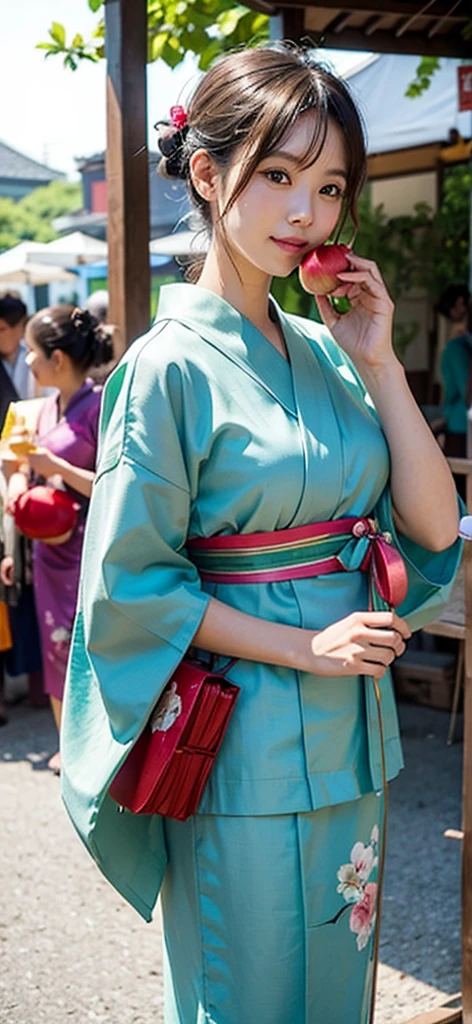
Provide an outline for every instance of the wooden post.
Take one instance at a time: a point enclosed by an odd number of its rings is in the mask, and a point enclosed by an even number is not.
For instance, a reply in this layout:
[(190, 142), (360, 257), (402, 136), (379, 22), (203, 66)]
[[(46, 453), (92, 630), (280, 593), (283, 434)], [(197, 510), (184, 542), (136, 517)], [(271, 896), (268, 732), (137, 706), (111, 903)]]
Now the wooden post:
[(282, 38), (294, 42), (299, 42), (304, 35), (305, 13), (304, 8), (292, 7), (278, 9), (282, 19)]
[(125, 346), (150, 327), (149, 201), (149, 184), (146, 107), (147, 19), (147, 0), (106, 0), (107, 112), (107, 143), (106, 166), (108, 202), (108, 278), (110, 298), (109, 320), (118, 326)]

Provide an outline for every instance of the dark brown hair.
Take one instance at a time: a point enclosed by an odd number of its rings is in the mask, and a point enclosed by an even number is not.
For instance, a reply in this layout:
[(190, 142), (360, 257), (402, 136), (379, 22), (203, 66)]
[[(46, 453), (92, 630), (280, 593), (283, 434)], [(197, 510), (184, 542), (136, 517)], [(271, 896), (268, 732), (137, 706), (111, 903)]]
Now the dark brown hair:
[(225, 176), (236, 154), (241, 165), (241, 172), (222, 213), (222, 219), (246, 187), (260, 162), (273, 152), (293, 127), (298, 117), (308, 110), (317, 114), (312, 140), (301, 158), (301, 167), (310, 166), (319, 156), (324, 145), (330, 118), (336, 123), (343, 134), (347, 164), (347, 181), (343, 205), (336, 232), (338, 238), (349, 213), (357, 228), (357, 201), (365, 179), (366, 157), (363, 125), (357, 108), (344, 82), (314, 58), (311, 51), (285, 42), (234, 52), (219, 59), (200, 81), (188, 106), (186, 127), (182, 129), (163, 128), (159, 142), (164, 173), (185, 180), (194, 204), (200, 212), (207, 228), (211, 229), (210, 205), (197, 192), (191, 180), (189, 163), (192, 155), (197, 149), (205, 149)]
[(27, 308), (18, 293), (12, 291), (8, 291), (0, 294), (0, 319), (6, 322), (10, 327), (14, 327), (27, 318)]
[(29, 323), (28, 328), (32, 335), (33, 340), (49, 359), (57, 348), (65, 352), (77, 369), (84, 370), (109, 362), (114, 355), (109, 331), (88, 311), (71, 305), (61, 305), (42, 309), (33, 316)]

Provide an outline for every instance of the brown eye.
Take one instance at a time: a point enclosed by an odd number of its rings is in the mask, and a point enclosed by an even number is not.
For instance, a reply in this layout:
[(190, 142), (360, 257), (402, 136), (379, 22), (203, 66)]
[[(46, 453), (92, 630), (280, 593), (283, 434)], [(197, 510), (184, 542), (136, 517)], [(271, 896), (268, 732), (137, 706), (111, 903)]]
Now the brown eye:
[(265, 177), (270, 181), (275, 184), (281, 184), (285, 183), (290, 184), (290, 180), (286, 172), (278, 169), (263, 172)]
[(333, 183), (325, 186), (320, 190), (322, 194), (327, 195), (330, 197), (337, 199), (343, 199), (345, 195), (343, 191), (338, 185)]

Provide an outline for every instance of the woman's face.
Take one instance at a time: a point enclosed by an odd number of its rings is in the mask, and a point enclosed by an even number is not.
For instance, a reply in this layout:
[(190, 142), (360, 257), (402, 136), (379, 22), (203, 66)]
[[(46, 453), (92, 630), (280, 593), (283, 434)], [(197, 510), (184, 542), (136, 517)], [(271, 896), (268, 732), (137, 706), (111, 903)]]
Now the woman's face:
[[(281, 144), (279, 151), (268, 156), (261, 162), (245, 190), (230, 209), (224, 218), (225, 231), (234, 261), (240, 273), (246, 264), (270, 276), (286, 277), (295, 269), (307, 253), (316, 246), (323, 243), (332, 235), (341, 212), (347, 176), (347, 165), (342, 131), (330, 120), (324, 146), (316, 162), (302, 170), (298, 162), (312, 139), (315, 114), (307, 113), (299, 118), (292, 131)], [(231, 190), (239, 176), (241, 166), (235, 165), (230, 171), (221, 203), (231, 194)]]
[(56, 361), (53, 353), (50, 359), (48, 358), (41, 347), (35, 343), (31, 330), (28, 326), (25, 336), (29, 351), (26, 357), (26, 362), (38, 383), (42, 387), (58, 386)]

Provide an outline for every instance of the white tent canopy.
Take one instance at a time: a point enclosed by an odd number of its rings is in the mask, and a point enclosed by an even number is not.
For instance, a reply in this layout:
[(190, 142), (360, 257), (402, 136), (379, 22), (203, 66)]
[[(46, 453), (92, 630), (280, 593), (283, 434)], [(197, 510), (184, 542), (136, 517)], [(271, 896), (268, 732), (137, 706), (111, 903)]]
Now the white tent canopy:
[(55, 264), (41, 264), (38, 259), (38, 253), (43, 247), (40, 243), (25, 241), (0, 254), (0, 285), (13, 284), (45, 285), (55, 281), (76, 281), (76, 275), (69, 272), (63, 266)]
[(151, 241), (149, 246), (151, 254), (171, 256), (180, 256), (188, 254), (199, 254), (207, 251), (208, 244), (203, 233), (189, 230), (174, 232), (165, 236), (157, 238)]
[(107, 258), (107, 242), (79, 231), (76, 231), (58, 238), (51, 242), (36, 247), (34, 257), (37, 262), (45, 263), (58, 264), (65, 267), (70, 267)]
[(346, 75), (352, 93), (360, 108), (366, 124), (369, 154), (388, 152), (434, 143), (447, 142), (450, 128), (456, 128), (465, 139), (472, 135), (472, 112), (458, 112), (458, 99), (457, 68), (460, 62), (454, 59), (441, 59), (440, 67), (433, 77), (429, 88), (418, 97), (413, 99), (405, 96), (406, 89), (414, 78), (420, 57), (395, 54), (372, 55), (358, 70), (354, 69)]

